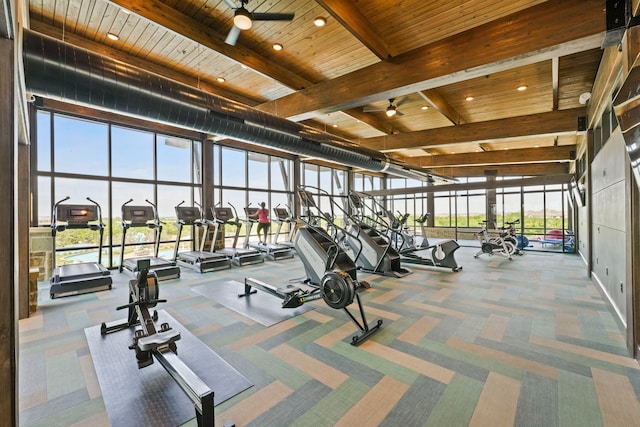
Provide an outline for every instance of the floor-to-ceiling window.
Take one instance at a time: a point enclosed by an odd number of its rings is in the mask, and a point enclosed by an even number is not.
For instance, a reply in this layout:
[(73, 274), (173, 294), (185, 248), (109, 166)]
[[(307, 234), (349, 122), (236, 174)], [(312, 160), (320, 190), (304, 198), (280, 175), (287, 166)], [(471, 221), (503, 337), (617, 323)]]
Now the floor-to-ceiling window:
[[(272, 237), (281, 225), (281, 232), (287, 234), (289, 224), (279, 224), (274, 211), (276, 207), (283, 207), (291, 211), (293, 202), (293, 163), (292, 158), (281, 157), (215, 144), (213, 148), (214, 188), (215, 205), (231, 208), (237, 216), (241, 225), (237, 246), (241, 247), (246, 243), (257, 240), (257, 225), (249, 220), (245, 208), (258, 208), (263, 202), (270, 213), (273, 222), (269, 233)], [(225, 243), (227, 247), (232, 246), (236, 227), (228, 224), (225, 228)]]
[[(200, 200), (201, 176), (201, 143), (192, 139), (169, 135), (41, 110), (37, 112), (37, 141), (34, 148), (37, 203), (34, 204), (38, 225), (50, 225), (52, 218), (52, 208), (54, 203), (68, 197), (64, 204), (88, 205), (97, 202), (101, 208), (102, 220), (105, 225), (102, 263), (113, 268), (119, 264), (123, 232), (121, 219), (122, 205), (157, 205), (157, 216), (162, 223), (161, 246), (162, 255), (169, 257), (176, 240), (175, 206), (181, 202), (191, 204)], [(98, 232), (85, 228), (69, 228), (56, 234), (56, 264), (93, 261), (98, 259)], [(154, 232), (148, 226), (128, 228), (125, 241), (125, 257), (153, 252)], [(183, 237), (190, 241), (191, 235), (188, 229)]]

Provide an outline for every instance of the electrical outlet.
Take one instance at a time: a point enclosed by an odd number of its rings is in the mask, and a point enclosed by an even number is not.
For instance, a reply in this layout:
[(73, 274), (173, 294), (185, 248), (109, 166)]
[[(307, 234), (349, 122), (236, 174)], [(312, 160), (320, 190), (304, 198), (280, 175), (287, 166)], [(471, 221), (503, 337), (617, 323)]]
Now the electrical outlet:
[(620, 292), (623, 293), (623, 284), (624, 283), (620, 282)]

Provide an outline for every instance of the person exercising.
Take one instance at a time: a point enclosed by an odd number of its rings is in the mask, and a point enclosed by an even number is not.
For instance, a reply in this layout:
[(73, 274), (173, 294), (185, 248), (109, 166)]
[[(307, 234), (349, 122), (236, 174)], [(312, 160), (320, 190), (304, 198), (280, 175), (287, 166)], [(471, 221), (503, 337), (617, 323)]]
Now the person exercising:
[[(265, 244), (267, 243), (267, 235), (270, 225), (269, 210), (265, 206), (265, 202), (261, 202), (260, 207), (253, 216), (251, 215), (252, 218), (258, 218), (258, 223), (257, 232), (260, 243)], [(264, 231), (264, 242), (261, 238), (261, 231)]]

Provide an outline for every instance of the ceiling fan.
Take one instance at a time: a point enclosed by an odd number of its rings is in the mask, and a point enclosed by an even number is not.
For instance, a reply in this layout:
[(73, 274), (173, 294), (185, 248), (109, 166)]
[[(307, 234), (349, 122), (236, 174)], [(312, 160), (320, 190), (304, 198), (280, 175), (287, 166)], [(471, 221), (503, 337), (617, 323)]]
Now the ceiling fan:
[(410, 98), (405, 97), (395, 102), (395, 98), (388, 98), (389, 104), (384, 110), (383, 108), (367, 107), (366, 106), (363, 108), (363, 112), (379, 112), (384, 111), (388, 117), (392, 117), (396, 115), (401, 116), (404, 114), (398, 110), (398, 107), (405, 103)]
[(263, 13), (249, 12), (245, 7), (250, 0), (240, 0), (240, 7), (236, 6), (233, 0), (223, 0), (234, 12), (233, 25), (224, 42), (230, 45), (235, 45), (242, 30), (247, 30), (251, 28), (253, 24), (253, 21), (289, 21), (293, 20), (295, 13)]

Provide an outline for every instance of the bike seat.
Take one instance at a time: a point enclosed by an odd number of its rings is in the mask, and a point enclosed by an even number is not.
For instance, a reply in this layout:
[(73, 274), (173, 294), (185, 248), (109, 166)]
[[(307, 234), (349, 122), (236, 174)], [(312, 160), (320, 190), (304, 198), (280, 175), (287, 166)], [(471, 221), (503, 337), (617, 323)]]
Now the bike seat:
[(157, 347), (177, 341), (181, 338), (179, 331), (172, 329), (167, 331), (161, 332), (148, 336), (139, 338), (137, 344), (138, 348), (142, 351), (151, 351), (156, 349)]

